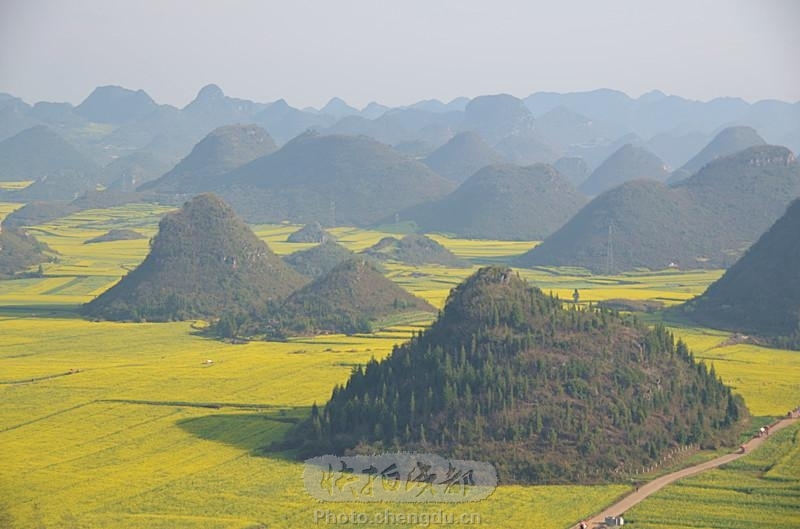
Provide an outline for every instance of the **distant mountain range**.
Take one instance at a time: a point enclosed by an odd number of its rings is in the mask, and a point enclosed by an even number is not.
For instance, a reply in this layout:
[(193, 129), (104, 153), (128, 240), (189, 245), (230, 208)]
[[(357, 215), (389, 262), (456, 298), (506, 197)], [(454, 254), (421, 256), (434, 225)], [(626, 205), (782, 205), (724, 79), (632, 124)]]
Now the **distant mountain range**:
[(142, 90), (135, 91), (115, 86), (104, 86), (96, 88), (80, 105), (74, 108), (75, 113), (93, 122), (102, 123), (120, 124), (142, 118), (154, 111), (158, 106), (148, 94)]
[(396, 147), (411, 143), (419, 143), (427, 146), (429, 152), (449, 140), (458, 129), (458, 125), (463, 119), (463, 112), (456, 111), (446, 112), (436, 112), (419, 108), (401, 108), (399, 109), (388, 109), (376, 118), (371, 119), (361, 115), (349, 115), (344, 117), (331, 126), (319, 129), (324, 134), (340, 134), (358, 136), (363, 135)]
[[(734, 218), (728, 229), (714, 226), (713, 218), (734, 208), (712, 197), (700, 205), (693, 180), (728, 155), (768, 143), (800, 150), (800, 102), (761, 101), (753, 104), (729, 97), (701, 103), (654, 91), (635, 99), (608, 89), (565, 94), (539, 92), (521, 99), (505, 93), (443, 102), (431, 99), (395, 109), (374, 102), (359, 110), (336, 96), (321, 108), (294, 108), (283, 99), (265, 103), (227, 96), (218, 85), (209, 84), (183, 109), (157, 103), (143, 91), (114, 86), (97, 87), (81, 104), (42, 102), (31, 105), (12, 95), (0, 93), (0, 180), (34, 181), (28, 189), (0, 191), (0, 200), (39, 204), (16, 217), (40, 218), (75, 209), (63, 203), (120, 203), (126, 200), (155, 200), (176, 204), (199, 192), (213, 191), (226, 198), (247, 221), (310, 223), (367, 226), (396, 219), (416, 221), (423, 230), (443, 231), (469, 237), (544, 238), (560, 227), (574, 229), (567, 221), (584, 202), (573, 186), (599, 200), (587, 206), (601, 225), (591, 244), (572, 233), (569, 244), (580, 245), (581, 262), (597, 268), (598, 255), (613, 253), (616, 266), (710, 266), (730, 263), (775, 216), (769, 205), (746, 222)], [(684, 207), (691, 207), (703, 227), (724, 232), (743, 227), (743, 239), (727, 238), (716, 251), (699, 246), (676, 252), (664, 263), (664, 254), (641, 260), (626, 252), (623, 233), (632, 198), (655, 201), (649, 221), (670, 222), (667, 233), (679, 225), (684, 238), (711, 241), (712, 236), (696, 233)], [(743, 190), (721, 182), (713, 193), (737, 201)], [(650, 182), (630, 183), (640, 178), (669, 182), (673, 187), (662, 189)], [(558, 178), (543, 170), (543, 164), (555, 164)], [(774, 179), (772, 173), (763, 177), (767, 188)], [(40, 201), (56, 201), (62, 205), (44, 206)], [(611, 239), (614, 252), (603, 250)], [(553, 247), (548, 241), (537, 253)], [(665, 167), (679, 168), (668, 176)]]
[(367, 137), (325, 136), (309, 133), (293, 140), (271, 155), (263, 156), (221, 177), (221, 183), (204, 190), (217, 192), (226, 198), (243, 217), (252, 222), (279, 222), (286, 220), (298, 223), (319, 222), (323, 225), (350, 225), (363, 226), (376, 222), (391, 212), (443, 196), (454, 188), (454, 183), (435, 173), (422, 163), (397, 153), (389, 147)]
[(670, 187), (653, 180), (640, 180), (628, 182), (599, 195), (540, 245), (518, 259), (520, 266), (581, 266), (596, 272), (615, 272), (640, 268), (661, 269), (671, 266), (686, 268), (713, 268), (729, 266), (781, 215), (789, 202), (800, 195), (800, 166), (792, 152), (783, 147), (765, 145), (752, 147), (709, 163), (693, 176)]
[(110, 190), (128, 192), (132, 192), (144, 184), (161, 176), (170, 169), (169, 165), (149, 153), (140, 151), (115, 159), (104, 168), (105, 179)]
[[(693, 132), (709, 135), (731, 125), (753, 126), (768, 142), (800, 151), (800, 103), (762, 101), (751, 104), (736, 98), (718, 98), (708, 102), (695, 101), (654, 91), (635, 99), (617, 91), (605, 89), (564, 94), (539, 92), (521, 99), (505, 94), (456, 99), (449, 103), (429, 100), (394, 109), (373, 102), (360, 111), (339, 98), (333, 98), (321, 109), (295, 109), (283, 100), (263, 103), (228, 96), (216, 85), (208, 85), (199, 91), (197, 97), (182, 109), (156, 103), (146, 92), (115, 86), (98, 87), (78, 106), (62, 103), (40, 102), (32, 106), (9, 94), (0, 94), (0, 140), (38, 124), (44, 124), (61, 129), (65, 137), (104, 165), (113, 156), (144, 149), (168, 161), (176, 161), (187, 155), (190, 147), (215, 128), (226, 124), (257, 123), (281, 144), (309, 128), (326, 129), (335, 134), (365, 134), (392, 145), (413, 140), (440, 141), (432, 147), (438, 147), (459, 131), (470, 130), (477, 132), (492, 146), (508, 136), (518, 136), (534, 130), (541, 142), (556, 151), (569, 151), (589, 145), (609, 144), (629, 133), (646, 139), (661, 136), (660, 141), (686, 141)], [(675, 159), (655, 151), (671, 165), (678, 166), (689, 159)], [(102, 124), (96, 130), (86, 131), (89, 123)]]
[(588, 166), (582, 158), (578, 157), (571, 157), (567, 156), (559, 159), (552, 166), (560, 173), (572, 184), (577, 187), (583, 183), (590, 174)]
[(667, 95), (659, 91), (653, 91), (634, 99), (621, 92), (607, 89), (562, 94), (544, 92), (534, 93), (523, 100), (536, 118), (559, 106), (567, 108), (574, 112), (616, 128), (617, 132), (625, 131), (647, 139), (664, 132), (685, 134), (691, 131), (711, 133), (731, 125), (745, 125), (753, 127), (770, 143), (784, 145), (797, 152), (800, 146), (789, 142), (792, 131), (797, 130), (800, 119), (800, 102), (789, 103), (770, 100), (761, 101), (751, 104), (737, 98), (722, 97), (706, 102), (689, 100), (673, 95)]
[(223, 175), (257, 158), (274, 152), (277, 148), (271, 137), (261, 128), (255, 125), (229, 125), (215, 129), (194, 147), (187, 157), (182, 160), (172, 169), (156, 180), (149, 182), (138, 188), (142, 191), (151, 191), (161, 193), (189, 194), (217, 188), (226, 182), (217, 180)]
[(688, 161), (668, 179), (668, 183), (674, 183), (684, 179), (698, 171), (706, 164), (718, 158), (732, 154), (752, 146), (765, 145), (765, 141), (752, 127), (730, 127), (723, 130), (718, 134), (699, 152)]
[(676, 168), (680, 167), (699, 152), (709, 141), (710, 137), (707, 133), (696, 131), (684, 133), (679, 131), (674, 133), (664, 132), (655, 135), (642, 145), (667, 163), (672, 168)]
[(509, 136), (515, 136), (524, 135), (534, 130), (534, 119), (531, 111), (527, 108), (522, 100), (507, 94), (478, 96), (469, 102), (465, 109), (462, 128), (466, 130), (472, 130), (488, 140), (492, 145)]
[(46, 125), (36, 125), (0, 142), (0, 181), (22, 181), (29, 180), (36, 181), (50, 176), (58, 172), (71, 171), (85, 175), (89, 179), (93, 179), (95, 184), (100, 183), (101, 168)]
[(591, 174), (580, 186), (580, 190), (588, 195), (596, 195), (631, 180), (642, 179), (649, 179), (659, 181), (665, 181), (669, 175), (669, 171), (667, 165), (653, 153), (642, 147), (630, 144), (626, 144), (614, 153), (597, 168)]
[(503, 162), (504, 158), (477, 134), (473, 132), (468, 131), (456, 135), (444, 145), (437, 149), (425, 158), (425, 164), (441, 175), (456, 182), (462, 182), (479, 170), (486, 166)]
[(475, 173), (450, 194), (433, 201), (414, 206), (399, 213), (400, 221), (413, 220), (421, 231), (449, 233), (464, 237), (509, 240), (538, 240), (547, 236), (560, 227), (585, 204), (587, 199), (571, 184), (550, 165), (540, 164), (523, 167), (507, 164), (487, 166)]

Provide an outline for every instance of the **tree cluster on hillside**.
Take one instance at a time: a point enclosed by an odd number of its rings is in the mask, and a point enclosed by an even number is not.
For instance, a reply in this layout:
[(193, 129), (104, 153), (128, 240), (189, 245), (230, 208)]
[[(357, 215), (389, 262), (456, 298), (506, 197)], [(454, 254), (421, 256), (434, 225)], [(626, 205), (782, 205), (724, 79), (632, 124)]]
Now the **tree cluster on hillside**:
[(354, 257), (354, 253), (340, 244), (329, 240), (311, 248), (304, 250), (298, 251), (284, 257), (284, 261), (296, 271), (301, 274), (313, 278), (317, 278), (326, 274), (338, 265), (343, 262)]
[(287, 242), (300, 243), (323, 243), (331, 241), (335, 241), (335, 237), (323, 229), (319, 222), (313, 222), (303, 226), (303, 227), (289, 235), (287, 238)]
[(21, 230), (9, 228), (3, 225), (0, 231), (0, 279), (12, 277), (30, 267), (47, 261), (48, 257), (44, 252), (52, 251), (47, 245), (39, 241), (33, 236)]
[(504, 483), (564, 483), (609, 481), (658, 460), (668, 449), (694, 442), (706, 446), (735, 442), (739, 422), (747, 412), (742, 403), (705, 364), (696, 362), (684, 343), (678, 342), (662, 327), (649, 329), (608, 309), (563, 308), (560, 300), (527, 285), (508, 268), (483, 268), (451, 292), (445, 308), (431, 328), (403, 345), (396, 346), (389, 357), (354, 369), (347, 383), (334, 389), (330, 401), (320, 408), (315, 403), (310, 417), (296, 428), (287, 442), (300, 448), (301, 455), (392, 450), (430, 450), (449, 457), (492, 461)]
[(449, 250), (431, 238), (421, 234), (409, 234), (400, 239), (393, 237), (384, 237), (374, 245), (366, 249), (362, 253), (378, 260), (393, 260), (413, 265), (436, 264), (453, 267), (470, 267), (469, 263), (459, 258)]
[(134, 230), (128, 229), (112, 229), (107, 232), (99, 236), (84, 241), (84, 244), (92, 244), (106, 242), (125, 240), (133, 240), (146, 238), (146, 236)]
[[(407, 312), (435, 312), (434, 308), (425, 301), (407, 292), (382, 275), (370, 261), (362, 257), (350, 259), (339, 264), (327, 273), (293, 293), (284, 300), (269, 304), (266, 312), (247, 322), (239, 316), (237, 331), (240, 335), (264, 334), (272, 338), (283, 338), (287, 336), (326, 333), (340, 333), (351, 334), (372, 332), (377, 321), (391, 314)], [(226, 328), (218, 329), (218, 334), (225, 337)]]

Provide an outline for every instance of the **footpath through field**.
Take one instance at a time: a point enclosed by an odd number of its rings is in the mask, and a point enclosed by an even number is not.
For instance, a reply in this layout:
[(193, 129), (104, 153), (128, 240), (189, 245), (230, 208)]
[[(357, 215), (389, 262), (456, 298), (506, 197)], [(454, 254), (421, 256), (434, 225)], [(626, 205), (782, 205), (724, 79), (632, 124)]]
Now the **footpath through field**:
[[(623, 515), (629, 509), (669, 484), (686, 477), (717, 467), (735, 460), (749, 453), (763, 443), (770, 435), (754, 437), (743, 445), (745, 451), (739, 451), (721, 456), (717, 458), (662, 476), (642, 485), (635, 491), (626, 496), (619, 501), (586, 521), (589, 528), (605, 527), (605, 517), (614, 517)], [(782, 419), (771, 425), (768, 430), (769, 434), (777, 431), (797, 421), (799, 417), (794, 415)], [(580, 529), (579, 522), (570, 529)]]

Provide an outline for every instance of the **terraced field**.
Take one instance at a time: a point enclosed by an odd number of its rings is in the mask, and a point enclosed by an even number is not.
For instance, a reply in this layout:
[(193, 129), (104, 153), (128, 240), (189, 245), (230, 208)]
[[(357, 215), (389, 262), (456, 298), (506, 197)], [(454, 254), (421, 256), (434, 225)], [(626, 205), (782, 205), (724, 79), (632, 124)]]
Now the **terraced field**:
[[(20, 208), (23, 204), (16, 203), (4, 202), (0, 202), (0, 219), (3, 219), (7, 215), (13, 211)], [(3, 186), (0, 186), (0, 190), (4, 188)]]
[[(83, 212), (30, 230), (59, 253), (59, 262), (45, 265), (45, 277), (0, 282), (0, 447), (0, 527), (161, 528), (211, 528), (300, 527), (314, 525), (314, 514), (321, 509), (334, 514), (391, 512), (474, 513), (484, 527), (567, 527), (630, 489), (625, 485), (586, 487), (500, 487), (488, 501), (452, 509), (441, 504), (403, 505), (318, 504), (302, 490), (302, 465), (266, 448), (315, 402), (324, 403), (334, 385), (345, 381), (352, 367), (388, 353), (392, 347), (428, 322), (413, 318), (386, 322), (386, 329), (372, 336), (328, 336), (278, 343), (256, 342), (236, 346), (205, 338), (202, 323), (130, 324), (84, 321), (75, 315), (75, 307), (103, 291), (146, 256), (148, 240), (82, 244), (112, 228), (133, 228), (151, 237), (165, 208), (134, 204), (108, 210)], [(755, 415), (780, 415), (796, 403), (787, 402), (800, 393), (800, 364), (792, 352), (725, 344), (729, 334), (675, 325), (674, 330), (745, 396)], [(719, 275), (719, 271), (643, 273), (607, 278), (593, 277), (580, 270), (540, 269), (519, 272), (533, 283), (568, 300), (577, 287), (584, 302), (615, 298), (656, 299), (668, 304), (693, 296)], [(392, 263), (387, 270), (395, 282), (441, 306), (450, 290), (472, 271), (434, 266), (416, 268)], [(535, 243), (468, 241), (437, 237), (447, 248), (476, 264), (499, 261), (527, 250)], [(297, 225), (257, 226), (256, 231), (280, 255), (310, 246), (284, 242)], [(388, 234), (340, 227), (332, 231), (344, 245), (358, 252)], [(796, 448), (777, 442), (773, 455), (782, 462), (774, 479), (797, 476)], [(658, 497), (636, 508), (637, 523), (660, 519)], [(723, 470), (729, 483), (753, 470), (750, 466)], [(687, 488), (675, 494), (688, 504), (695, 489)], [(749, 510), (767, 509), (754, 501)], [(698, 492), (696, 499), (704, 502), (706, 492)]]
[(11, 190), (24, 189), (34, 182), (31, 180), (28, 181), (8, 181), (0, 182), (0, 189)]

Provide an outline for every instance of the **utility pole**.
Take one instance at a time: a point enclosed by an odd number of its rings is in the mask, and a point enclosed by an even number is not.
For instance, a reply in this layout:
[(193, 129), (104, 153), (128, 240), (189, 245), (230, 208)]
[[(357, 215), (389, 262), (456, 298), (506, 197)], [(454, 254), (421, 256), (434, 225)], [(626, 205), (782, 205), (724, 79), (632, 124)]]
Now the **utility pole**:
[(606, 250), (605, 269), (606, 275), (610, 275), (614, 271), (615, 267), (614, 263), (613, 242), (613, 232), (614, 234), (613, 224), (609, 224), (608, 229), (608, 237)]

